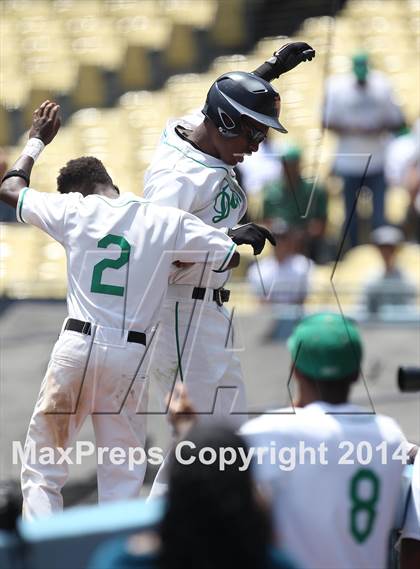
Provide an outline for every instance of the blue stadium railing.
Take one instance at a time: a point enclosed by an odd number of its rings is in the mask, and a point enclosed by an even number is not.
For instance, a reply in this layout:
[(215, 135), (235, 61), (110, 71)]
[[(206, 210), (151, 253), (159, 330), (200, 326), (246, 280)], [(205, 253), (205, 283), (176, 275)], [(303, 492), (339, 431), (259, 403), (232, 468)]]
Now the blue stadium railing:
[(161, 518), (163, 510), (163, 502), (159, 500), (148, 501), (142, 500), (121, 501), (97, 506), (81, 506), (68, 509), (59, 514), (32, 522), (20, 521), (18, 525), (20, 539), (6, 533), (0, 533), (0, 569), (83, 569), (87, 567), (93, 553), (99, 544), (110, 538), (125, 536), (155, 528)]

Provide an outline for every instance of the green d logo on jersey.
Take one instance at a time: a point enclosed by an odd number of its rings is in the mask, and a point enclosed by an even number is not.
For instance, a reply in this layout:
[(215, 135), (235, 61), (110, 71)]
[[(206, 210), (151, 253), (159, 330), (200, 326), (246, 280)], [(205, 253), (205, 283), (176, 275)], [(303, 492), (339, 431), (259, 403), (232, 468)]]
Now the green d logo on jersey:
[(214, 202), (214, 209), (217, 214), (212, 219), (213, 223), (217, 223), (225, 219), (229, 216), (231, 208), (235, 209), (239, 206), (242, 201), (242, 197), (230, 188), (227, 183), (217, 195)]

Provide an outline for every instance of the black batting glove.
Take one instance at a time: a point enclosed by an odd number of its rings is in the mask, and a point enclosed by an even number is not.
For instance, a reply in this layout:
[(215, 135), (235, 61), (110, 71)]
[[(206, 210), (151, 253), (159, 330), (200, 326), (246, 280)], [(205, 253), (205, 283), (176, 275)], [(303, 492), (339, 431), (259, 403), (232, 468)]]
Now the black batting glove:
[(272, 58), (268, 60), (276, 69), (278, 76), (289, 71), (295, 67), (300, 63), (304, 61), (311, 61), (315, 56), (315, 50), (308, 44), (304, 42), (295, 42), (286, 44), (274, 53)]
[(276, 241), (272, 233), (266, 228), (253, 223), (247, 223), (247, 224), (233, 228), (228, 230), (228, 235), (237, 245), (248, 244), (252, 246), (255, 256), (261, 253), (265, 245), (265, 241), (268, 240), (272, 245), (276, 245)]
[(310, 45), (305, 42), (293, 42), (284, 45), (274, 53), (272, 57), (255, 70), (252, 72), (256, 75), (268, 81), (272, 81), (274, 79), (296, 67), (300, 63), (304, 61), (311, 61), (315, 56), (315, 51)]

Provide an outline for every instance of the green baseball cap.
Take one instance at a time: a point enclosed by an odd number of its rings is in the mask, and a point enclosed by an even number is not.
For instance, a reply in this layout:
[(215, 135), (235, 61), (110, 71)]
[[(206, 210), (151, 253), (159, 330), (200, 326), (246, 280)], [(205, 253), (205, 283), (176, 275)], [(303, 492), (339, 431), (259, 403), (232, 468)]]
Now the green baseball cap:
[(287, 344), (292, 356), (296, 368), (307, 377), (318, 380), (336, 380), (343, 379), (359, 371), (362, 358), (362, 343), (359, 331), (354, 321), (339, 314), (327, 312), (323, 312), (306, 317), (300, 321), (289, 338)]
[(302, 152), (301, 148), (298, 145), (294, 144), (286, 144), (282, 147), (281, 152), (281, 158), (286, 161), (293, 161), (298, 160), (301, 158)]
[(354, 54), (352, 58), (353, 72), (358, 80), (363, 81), (365, 80), (368, 74), (369, 60), (368, 54), (365, 52), (359, 52)]

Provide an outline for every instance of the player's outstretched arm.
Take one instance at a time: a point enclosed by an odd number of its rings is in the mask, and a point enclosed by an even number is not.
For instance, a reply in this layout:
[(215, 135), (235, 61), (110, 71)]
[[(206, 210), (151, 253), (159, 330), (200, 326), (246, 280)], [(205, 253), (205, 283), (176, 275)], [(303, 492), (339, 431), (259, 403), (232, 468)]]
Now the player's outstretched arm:
[(29, 139), (23, 150), (21, 155), (8, 172), (4, 176), (0, 188), (0, 199), (11, 206), (16, 208), (18, 201), (20, 191), (25, 187), (29, 186), (30, 176), (34, 163), (45, 146), (53, 140), (57, 133), (61, 124), (59, 115), (60, 107), (55, 103), (48, 100), (42, 103), (33, 113), (32, 124), (29, 134)]
[(315, 56), (315, 51), (310, 45), (305, 42), (293, 42), (284, 45), (275, 52), (274, 52), (273, 56), (252, 72), (254, 74), (270, 82), (274, 79), (296, 67), (299, 64), (304, 61), (311, 61)]

